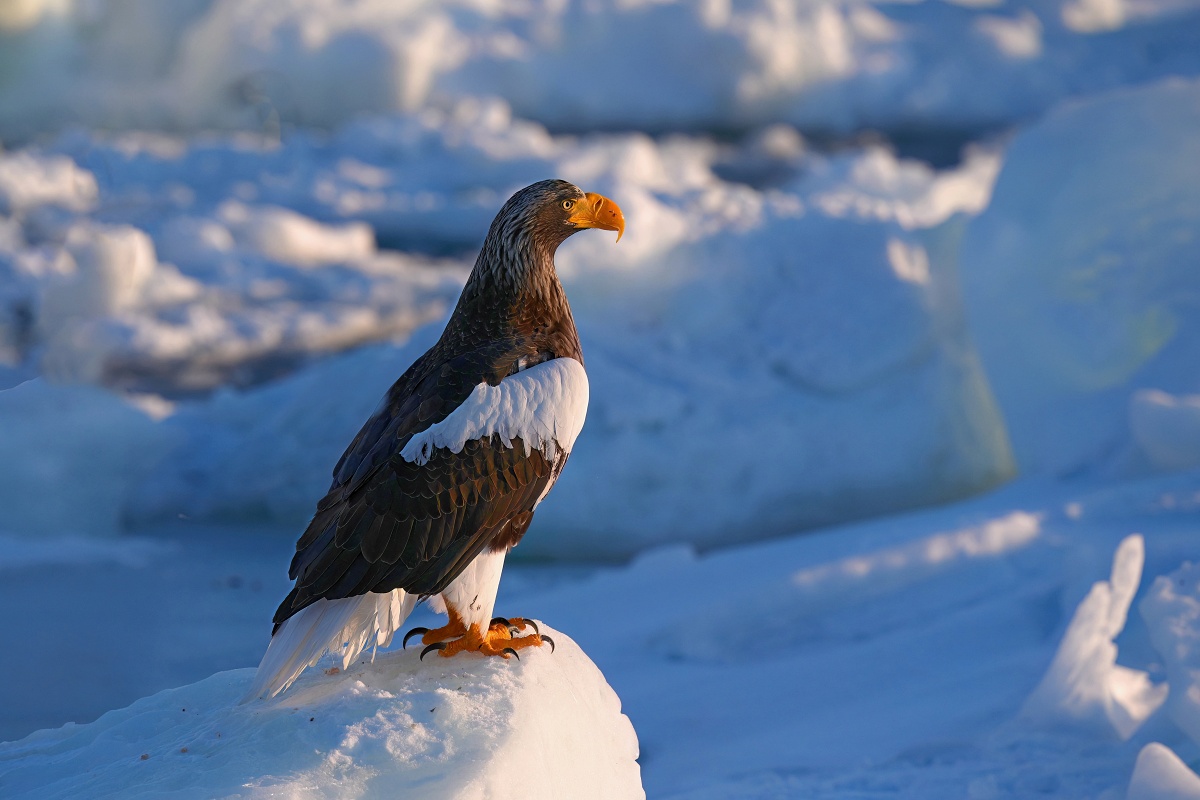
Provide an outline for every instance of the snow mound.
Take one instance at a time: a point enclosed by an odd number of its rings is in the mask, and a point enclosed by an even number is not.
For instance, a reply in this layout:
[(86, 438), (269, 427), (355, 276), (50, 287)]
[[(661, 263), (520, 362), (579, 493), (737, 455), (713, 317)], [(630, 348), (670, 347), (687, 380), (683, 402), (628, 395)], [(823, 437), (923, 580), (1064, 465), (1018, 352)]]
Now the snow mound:
[(271, 206), (252, 208), (237, 202), (228, 202), (220, 208), (218, 214), (231, 232), (235, 241), (268, 259), (305, 266), (312, 266), (371, 258), (376, 252), (374, 233), (368, 224), (356, 223), (334, 226), (322, 224), (287, 209)]
[[(1173, 80), (1061, 107), (1018, 135), (1011, 145), (987, 210), (970, 222), (961, 249), (961, 276), (968, 323), (1004, 415), (1020, 468), (1025, 473), (1067, 474), (1112, 460), (1130, 448), (1129, 405), (1134, 391), (1151, 386), (1176, 396), (1200, 393), (1200, 376), (1193, 367), (1200, 358), (1200, 317), (1191, 299), (1200, 291), (1200, 245), (1193, 233), (1200, 224), (1200, 141), (1191, 133), (1200, 128), (1200, 81)], [(1151, 409), (1135, 400), (1135, 436), (1151, 435), (1151, 459), (1157, 459)], [(1185, 410), (1175, 410), (1180, 425)]]
[(472, 657), (419, 661), (416, 650), (384, 654), (335, 675), (313, 670), (277, 701), (236, 705), (254, 677), (251, 669), (219, 673), (196, 684), (166, 691), (106, 714), (94, 723), (41, 731), (15, 743), (0, 744), (0, 766), (5, 796), (49, 798), (97, 797), (387, 798), (391, 797), (521, 799), (596, 798), (600, 800), (643, 798), (636, 735), (616, 696), (596, 667), (569, 637), (554, 630), (556, 652), (529, 652), (519, 661)]
[(1181, 470), (1200, 467), (1200, 395), (1175, 396), (1156, 390), (1142, 390), (1135, 393), (1130, 404), (1130, 426), (1137, 445), (1155, 468), (1165, 470)]
[(1188, 563), (1169, 575), (1157, 577), (1138, 608), (1145, 621), (1153, 644), (1163, 660), (1170, 689), (1166, 707), (1172, 719), (1195, 743), (1200, 744), (1200, 565)]
[(1156, 741), (1146, 745), (1139, 753), (1126, 796), (1127, 800), (1200, 800), (1200, 778), (1170, 749)]
[(12, 214), (39, 206), (52, 205), (83, 211), (94, 205), (98, 192), (96, 180), (90, 172), (77, 166), (73, 160), (64, 156), (43, 157), (27, 152), (20, 152), (13, 154), (0, 154), (0, 213)]
[(1134, 534), (1122, 541), (1115, 554), (1110, 581), (1097, 582), (1077, 608), (1046, 675), (1024, 704), (1023, 715), (1028, 719), (1051, 724), (1065, 724), (1111, 731), (1123, 740), (1129, 738), (1166, 698), (1167, 686), (1153, 686), (1147, 673), (1116, 664), (1117, 648), (1113, 640), (1124, 628), (1129, 608), (1140, 582), (1144, 558), (1144, 543), (1141, 536)]
[(0, 462), (0, 534), (105, 534), (120, 529), (130, 493), (159, 459), (163, 458), (178, 441), (147, 412), (102, 389), (88, 386), (55, 386), (39, 378), (0, 392)]

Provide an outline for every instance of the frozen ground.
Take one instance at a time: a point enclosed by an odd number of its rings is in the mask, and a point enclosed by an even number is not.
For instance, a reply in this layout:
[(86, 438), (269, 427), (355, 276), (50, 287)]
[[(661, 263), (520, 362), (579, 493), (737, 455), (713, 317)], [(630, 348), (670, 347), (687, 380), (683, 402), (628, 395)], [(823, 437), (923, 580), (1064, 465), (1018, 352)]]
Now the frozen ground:
[[(651, 551), (622, 568), (518, 567), (506, 573), (497, 611), (537, 616), (577, 641), (612, 685), (638, 733), (645, 789), (650, 797), (739, 798), (795, 796), (952, 798), (1123, 797), (1142, 747), (1156, 741), (1183, 760), (1177, 765), (1157, 749), (1142, 758), (1142, 784), (1152, 775), (1182, 782), (1200, 763), (1195, 663), (1200, 617), (1195, 568), (1180, 565), (1200, 555), (1196, 527), (1200, 505), (1195, 472), (1137, 482), (1064, 488), (1023, 482), (963, 504), (698, 556), (683, 546)], [(6, 738), (68, 719), (91, 720), (99, 710), (256, 660), (268, 633), (268, 612), (282, 590), (288, 534), (226, 536), (182, 526), (127, 545), (85, 564), (41, 563), (2, 581), (0, 603), (28, 610), (1, 633), (12, 642), (32, 627), (48, 645), (31, 658), (11, 661), (3, 691)], [(100, 724), (0, 747), (0, 787), (30, 787), (78, 773), (81, 758), (97, 758), (101, 731), (133, 731), (131, 717), (178, 712), (169, 694), (106, 717)], [(210, 728), (245, 676), (233, 672), (175, 693), (208, 699), (200, 730)], [(378, 655), (375, 668), (423, 680), (410, 652)], [(312, 765), (272, 760), (270, 780), (297, 780)], [(92, 600), (70, 611), (51, 574)], [(306, 685), (340, 694), (345, 678), (314, 674)], [(333, 748), (341, 728), (321, 733)]]

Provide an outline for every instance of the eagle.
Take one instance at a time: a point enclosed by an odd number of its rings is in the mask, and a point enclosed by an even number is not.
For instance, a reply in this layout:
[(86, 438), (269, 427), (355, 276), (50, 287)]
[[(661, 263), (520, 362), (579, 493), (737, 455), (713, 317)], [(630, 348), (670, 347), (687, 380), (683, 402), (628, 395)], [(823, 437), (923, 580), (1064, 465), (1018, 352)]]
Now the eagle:
[(505, 554), (522, 540), (538, 506), (560, 476), (585, 419), (590, 391), (578, 333), (554, 264), (556, 249), (573, 233), (589, 227), (624, 234), (624, 215), (615, 202), (562, 180), (545, 180), (516, 191), (495, 217), (466, 284), (440, 338), (391, 387), (335, 465), (332, 483), (299, 541), (288, 572), (295, 585), (276, 610), (272, 637), (247, 698), (276, 696), (327, 652), (341, 655), (344, 669), (369, 645), (387, 646), (416, 604), (429, 598), (448, 615), (448, 624), (436, 629), (414, 628), (405, 638), (421, 634), (423, 652), (448, 657), (466, 651), (510, 659), (524, 648), (554, 643), (525, 618), (492, 618)]

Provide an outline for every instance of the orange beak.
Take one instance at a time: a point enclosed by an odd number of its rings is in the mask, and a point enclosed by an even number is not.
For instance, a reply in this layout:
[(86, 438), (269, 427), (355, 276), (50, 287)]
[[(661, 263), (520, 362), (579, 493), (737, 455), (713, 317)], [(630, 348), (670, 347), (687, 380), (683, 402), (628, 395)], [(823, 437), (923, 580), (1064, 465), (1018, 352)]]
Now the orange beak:
[(577, 202), (574, 212), (568, 221), (580, 228), (594, 228), (604, 230), (614, 231), (618, 233), (617, 242), (622, 237), (625, 226), (623, 213), (617, 204), (604, 196), (594, 193), (587, 193), (582, 201)]

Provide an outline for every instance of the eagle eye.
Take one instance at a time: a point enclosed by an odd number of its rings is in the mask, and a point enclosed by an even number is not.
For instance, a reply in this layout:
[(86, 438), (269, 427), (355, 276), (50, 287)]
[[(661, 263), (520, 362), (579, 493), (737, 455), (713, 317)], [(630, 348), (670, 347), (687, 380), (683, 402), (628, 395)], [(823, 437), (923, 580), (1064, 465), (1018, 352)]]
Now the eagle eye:
[(574, 204), (574, 201), (570, 200), (565, 200), (561, 203), (564, 209), (570, 211)]

